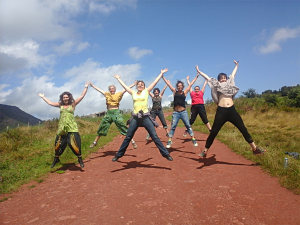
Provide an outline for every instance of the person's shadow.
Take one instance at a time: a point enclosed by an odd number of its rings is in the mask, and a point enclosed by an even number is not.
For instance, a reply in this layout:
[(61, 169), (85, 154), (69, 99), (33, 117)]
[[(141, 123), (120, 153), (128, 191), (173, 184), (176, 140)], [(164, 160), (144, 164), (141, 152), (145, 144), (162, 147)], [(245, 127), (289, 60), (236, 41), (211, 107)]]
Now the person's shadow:
[(84, 170), (80, 167), (79, 163), (77, 166), (75, 163), (63, 163), (65, 164), (61, 164), (63, 165), (52, 172), (63, 171), (77, 171), (84, 172)]
[(171, 170), (171, 168), (156, 166), (152, 166), (155, 164), (142, 164), (145, 162), (151, 159), (153, 158), (149, 158), (147, 159), (139, 162), (137, 161), (124, 162), (118, 161), (120, 163), (126, 164), (121, 166), (124, 167), (116, 170), (110, 171), (112, 172), (116, 172), (128, 169), (139, 168), (137, 167), (143, 168), (141, 167), (146, 168), (163, 169), (167, 170)]
[(195, 169), (202, 169), (204, 167), (211, 166), (215, 164), (219, 164), (232, 165), (251, 166), (255, 166), (258, 165), (254, 163), (250, 164), (234, 163), (219, 161), (214, 157), (217, 155), (213, 154), (211, 157), (202, 159), (201, 158), (199, 159), (187, 157), (182, 156), (178, 156), (181, 157), (189, 159), (196, 161), (200, 163), (202, 163), (204, 164), (200, 166)]
[[(94, 159), (104, 157), (111, 156), (115, 156), (117, 152), (118, 151), (106, 151), (102, 152), (94, 153), (94, 156), (89, 158), (86, 160), (84, 160), (84, 162), (88, 162)], [(125, 154), (132, 157), (138, 157), (135, 155), (131, 155)]]

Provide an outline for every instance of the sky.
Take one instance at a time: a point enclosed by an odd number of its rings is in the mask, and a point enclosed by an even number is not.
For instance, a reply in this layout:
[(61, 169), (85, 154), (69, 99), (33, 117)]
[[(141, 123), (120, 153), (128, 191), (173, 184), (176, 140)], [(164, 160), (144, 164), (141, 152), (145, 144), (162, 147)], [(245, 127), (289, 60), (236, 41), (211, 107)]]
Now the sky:
[[(118, 73), (128, 86), (136, 80), (143, 80), (148, 87), (165, 67), (170, 70), (164, 75), (175, 86), (177, 79), (185, 82), (188, 75), (191, 81), (196, 75), (195, 66), (212, 78), (223, 72), (230, 75), (235, 66), (234, 60), (240, 61), (235, 80), (236, 86), (240, 88), (238, 96), (252, 87), (259, 94), (266, 90), (278, 90), (284, 86), (294, 86), (300, 83), (300, 1), (294, 0), (90, 0), (0, 0), (0, 103), (19, 107), (22, 110), (40, 119), (45, 120), (59, 117), (59, 109), (46, 104), (37, 94), (42, 93), (51, 101), (58, 102), (60, 94), (65, 91), (71, 92), (75, 99), (81, 95), (85, 82), (89, 81), (102, 90), (107, 91), (110, 84), (116, 85), (118, 91), (124, 90), (113, 75)], [(76, 108), (75, 115), (81, 116), (106, 110), (105, 98), (101, 93), (90, 87), (85, 97)], [(120, 105), (120, 109), (132, 109), (132, 99), (129, 94), (125, 93)], [(167, 105), (174, 99), (168, 87), (163, 97), (163, 105)], [(211, 99), (210, 88), (206, 86), (204, 99)], [(194, 84), (202, 87), (204, 79), (200, 76)], [(165, 84), (161, 79), (156, 87), (162, 89)], [(186, 100), (190, 101), (189, 94)]]

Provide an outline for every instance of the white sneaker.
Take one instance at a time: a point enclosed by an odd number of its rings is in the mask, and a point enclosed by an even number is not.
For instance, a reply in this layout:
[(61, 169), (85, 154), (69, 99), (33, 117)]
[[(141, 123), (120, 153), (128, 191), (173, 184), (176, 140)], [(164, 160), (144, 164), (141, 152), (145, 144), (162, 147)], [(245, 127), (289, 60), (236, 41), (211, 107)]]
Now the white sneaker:
[(170, 148), (172, 144), (172, 141), (170, 139), (167, 143), (166, 148)]
[(147, 140), (151, 139), (150, 138), (150, 134), (148, 132), (146, 139)]
[(133, 148), (135, 149), (139, 146), (137, 146), (136, 142), (132, 142)]
[(192, 139), (193, 146), (197, 147), (198, 145), (195, 138), (194, 140)]

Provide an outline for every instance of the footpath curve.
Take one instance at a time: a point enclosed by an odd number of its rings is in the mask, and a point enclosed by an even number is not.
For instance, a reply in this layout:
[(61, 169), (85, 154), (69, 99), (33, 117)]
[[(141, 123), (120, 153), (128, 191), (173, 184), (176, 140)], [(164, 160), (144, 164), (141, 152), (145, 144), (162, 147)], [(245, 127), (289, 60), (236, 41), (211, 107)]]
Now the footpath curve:
[[(171, 162), (162, 157), (153, 142), (145, 140), (146, 132), (144, 128), (139, 128), (134, 137), (138, 145), (136, 150), (130, 145), (124, 157), (120, 158), (118, 162), (111, 161), (123, 140), (122, 136), (117, 137), (105, 147), (84, 160), (85, 166), (82, 170), (77, 164), (70, 167), (62, 174), (53, 173), (43, 182), (30, 189), (26, 188), (31, 184), (26, 185), (18, 192), (11, 194), (12, 198), (0, 203), (1, 217), (1, 224), (64, 224), (114, 225), (125, 224), (156, 224), (160, 225), (207, 224), (230, 224), (249, 225), (278, 224), (293, 225), (300, 224), (300, 196), (292, 193), (279, 185), (277, 178), (271, 177), (252, 162), (233, 152), (225, 145), (216, 140), (212, 146), (206, 159), (199, 159), (197, 155), (204, 146), (207, 135), (195, 131), (199, 147), (193, 147), (189, 137), (182, 137), (184, 128), (177, 127), (175, 134), (173, 144), (169, 151), (174, 160)], [(157, 132), (165, 146), (167, 141), (164, 129), (159, 127)]]

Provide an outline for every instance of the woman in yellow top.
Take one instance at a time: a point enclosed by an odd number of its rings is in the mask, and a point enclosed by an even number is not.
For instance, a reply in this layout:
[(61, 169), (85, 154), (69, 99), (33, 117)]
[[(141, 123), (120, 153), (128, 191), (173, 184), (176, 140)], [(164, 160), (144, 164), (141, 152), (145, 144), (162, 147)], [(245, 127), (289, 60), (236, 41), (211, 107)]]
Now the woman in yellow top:
[(59, 102), (52, 102), (44, 96), (44, 93), (39, 93), (39, 96), (48, 104), (52, 106), (60, 108), (60, 116), (57, 134), (55, 141), (55, 156), (51, 168), (53, 168), (59, 160), (60, 155), (63, 153), (68, 144), (74, 154), (78, 157), (78, 161), (81, 167), (84, 167), (83, 161), (81, 155), (81, 139), (78, 130), (77, 124), (74, 117), (74, 112), (76, 105), (80, 103), (80, 102), (84, 97), (88, 89), (88, 81), (85, 85), (85, 88), (80, 97), (74, 100), (72, 94), (68, 92), (63, 92), (60, 96)]
[[(91, 86), (105, 96), (106, 99), (107, 111), (106, 115), (104, 117), (101, 122), (97, 132), (97, 135), (94, 141), (90, 146), (92, 148), (97, 145), (98, 139), (102, 136), (106, 136), (109, 129), (113, 121), (115, 123), (120, 133), (125, 136), (127, 132), (128, 128), (124, 122), (123, 117), (120, 112), (119, 107), (120, 102), (123, 96), (126, 91), (125, 88), (123, 91), (119, 92), (116, 93), (116, 88), (113, 84), (108, 87), (109, 92), (106, 92), (95, 86), (91, 83), (90, 82), (90, 86)], [(137, 145), (133, 139), (132, 140), (132, 144), (134, 148), (137, 148)], [(135, 83), (130, 86), (130, 88), (134, 86), (136, 84)]]
[(132, 90), (130, 87), (126, 86), (124, 82), (121, 80), (119, 75), (114, 76), (129, 94), (131, 94), (133, 99), (133, 109), (132, 116), (127, 122), (129, 126), (126, 136), (120, 148), (115, 156), (112, 160), (113, 162), (116, 161), (124, 155), (131, 139), (138, 128), (139, 127), (144, 127), (148, 132), (158, 148), (162, 156), (166, 158), (167, 160), (171, 161), (173, 160), (169, 153), (160, 140), (157, 135), (155, 128), (155, 126), (158, 127), (158, 123), (152, 118), (148, 109), (148, 99), (149, 93), (155, 86), (163, 75), (169, 69), (165, 69), (160, 71), (161, 72), (151, 85), (146, 88), (144, 81), (137, 81), (136, 88), (137, 86), (137, 91)]

